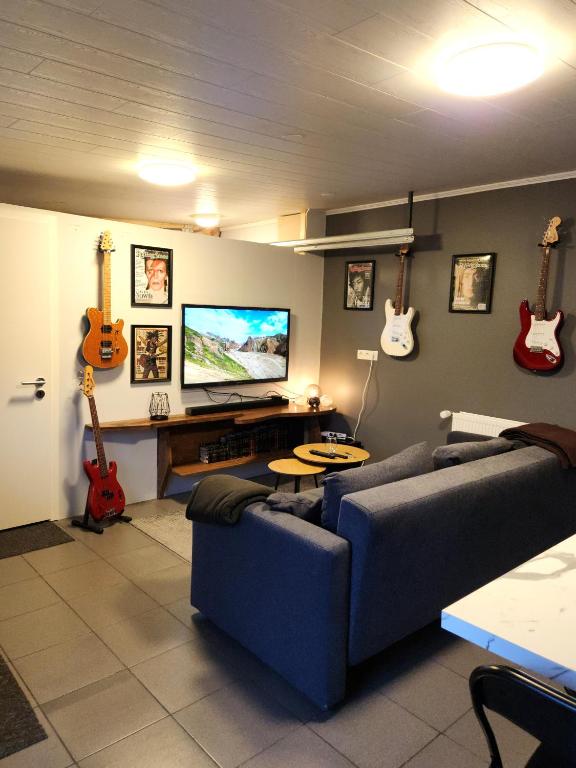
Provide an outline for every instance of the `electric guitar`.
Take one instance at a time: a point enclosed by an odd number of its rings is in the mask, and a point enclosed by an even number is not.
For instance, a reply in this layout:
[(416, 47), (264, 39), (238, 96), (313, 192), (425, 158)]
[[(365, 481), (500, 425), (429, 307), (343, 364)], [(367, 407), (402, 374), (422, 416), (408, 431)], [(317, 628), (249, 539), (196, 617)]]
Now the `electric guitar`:
[(414, 340), (411, 328), (411, 323), (416, 311), (410, 306), (406, 312), (403, 311), (403, 291), (405, 259), (409, 251), (408, 245), (402, 245), (398, 254), (400, 262), (394, 306), (389, 298), (385, 302), (385, 326), (381, 335), (381, 346), (384, 352), (390, 356), (397, 357), (403, 357), (408, 355), (412, 352), (414, 345)]
[(543, 248), (535, 309), (534, 314), (530, 310), (529, 303), (526, 299), (521, 302), (519, 310), (520, 315), (521, 329), (514, 346), (513, 355), (517, 364), (526, 369), (535, 372), (553, 372), (562, 366), (564, 357), (558, 338), (558, 334), (563, 322), (564, 316), (562, 311), (558, 310), (553, 318), (548, 321), (545, 304), (550, 255), (550, 250), (558, 241), (557, 228), (561, 222), (560, 217), (553, 217), (549, 222), (542, 241), (539, 245)]
[(84, 372), (82, 390), (89, 402), (97, 455), (97, 459), (83, 461), (83, 465), (90, 482), (87, 498), (85, 517), (89, 514), (95, 521), (99, 521), (119, 516), (124, 521), (130, 520), (121, 515), (125, 507), (125, 497), (122, 489), (116, 477), (117, 471), (116, 462), (112, 461), (108, 464), (105, 456), (100, 427), (93, 393), (95, 386), (92, 366), (86, 365)]
[(87, 308), (86, 313), (90, 327), (83, 343), (82, 352), (87, 363), (98, 368), (114, 368), (121, 364), (126, 358), (128, 351), (128, 346), (122, 334), (124, 320), (111, 321), (111, 279), (110, 254), (114, 250), (110, 233), (106, 231), (100, 236), (99, 249), (103, 254), (103, 309)]

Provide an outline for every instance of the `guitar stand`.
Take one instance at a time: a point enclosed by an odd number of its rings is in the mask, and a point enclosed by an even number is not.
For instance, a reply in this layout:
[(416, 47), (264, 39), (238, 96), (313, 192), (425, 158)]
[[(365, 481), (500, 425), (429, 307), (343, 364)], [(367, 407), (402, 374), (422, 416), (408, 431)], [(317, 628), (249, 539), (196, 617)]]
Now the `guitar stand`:
[[(88, 504), (87, 502), (85, 509), (84, 514), (82, 519), (72, 519), (72, 525), (97, 534), (103, 534), (104, 530), (104, 527), (90, 521)], [(121, 514), (108, 518), (111, 522), (119, 521), (125, 523), (131, 522), (132, 518), (129, 516)]]

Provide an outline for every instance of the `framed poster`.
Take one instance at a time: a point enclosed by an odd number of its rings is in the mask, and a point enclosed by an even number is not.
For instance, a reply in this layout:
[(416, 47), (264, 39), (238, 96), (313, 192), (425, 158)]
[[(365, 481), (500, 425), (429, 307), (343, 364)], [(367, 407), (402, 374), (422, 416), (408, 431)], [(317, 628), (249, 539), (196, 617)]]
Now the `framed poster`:
[(139, 383), (163, 381), (167, 382), (171, 380), (171, 359), (172, 353), (171, 344), (172, 326), (131, 325), (131, 383)]
[(482, 254), (452, 255), (452, 263), (449, 308), (449, 312), (487, 313), (491, 312), (493, 281), (496, 253), (486, 253)]
[(131, 306), (145, 306), (172, 307), (172, 249), (159, 248), (139, 245), (131, 245)]
[(362, 261), (346, 262), (345, 271), (344, 309), (349, 310), (373, 310), (373, 295), (375, 268), (375, 260), (371, 261)]

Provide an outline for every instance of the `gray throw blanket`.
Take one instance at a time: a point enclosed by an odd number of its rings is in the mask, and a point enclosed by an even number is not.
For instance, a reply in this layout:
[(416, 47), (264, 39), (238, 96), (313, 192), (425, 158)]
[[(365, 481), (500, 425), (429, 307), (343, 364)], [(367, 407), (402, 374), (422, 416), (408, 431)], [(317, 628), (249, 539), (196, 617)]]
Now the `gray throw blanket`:
[(204, 523), (230, 525), (237, 523), (244, 508), (250, 503), (266, 500), (272, 489), (266, 486), (248, 480), (227, 475), (212, 475), (199, 481), (193, 489), (186, 508), (186, 517), (190, 520)]

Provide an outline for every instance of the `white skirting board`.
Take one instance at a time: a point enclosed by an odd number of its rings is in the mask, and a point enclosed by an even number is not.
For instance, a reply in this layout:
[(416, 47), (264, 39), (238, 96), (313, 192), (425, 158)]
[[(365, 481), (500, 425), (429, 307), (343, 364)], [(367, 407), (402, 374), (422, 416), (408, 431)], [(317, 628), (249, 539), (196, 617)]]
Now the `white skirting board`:
[(507, 428), (516, 427), (526, 423), (483, 415), (465, 412), (453, 412), (451, 426), (452, 431), (462, 431), (475, 433), (490, 436), (498, 436), (500, 432)]

